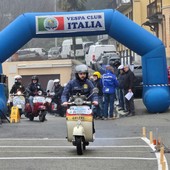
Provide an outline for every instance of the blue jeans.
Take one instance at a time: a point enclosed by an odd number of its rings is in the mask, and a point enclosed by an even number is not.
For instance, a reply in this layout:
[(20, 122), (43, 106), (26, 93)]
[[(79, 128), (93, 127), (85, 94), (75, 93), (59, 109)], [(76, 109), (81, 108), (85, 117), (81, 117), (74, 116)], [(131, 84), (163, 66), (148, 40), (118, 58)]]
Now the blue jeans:
[(119, 104), (122, 109), (125, 110), (125, 98), (124, 95), (125, 97), (124, 90), (123, 89), (119, 89)]
[(96, 116), (99, 117), (100, 117), (104, 116), (103, 109), (103, 96), (98, 96), (98, 103)]
[(29, 102), (32, 109), (33, 112), (33, 99), (34, 97), (33, 96), (29, 96)]
[[(111, 94), (106, 94), (105, 92), (104, 97), (104, 117), (107, 118), (109, 117), (107, 116), (112, 117), (113, 117), (114, 107), (114, 103), (115, 93)], [(108, 106), (110, 108), (109, 110), (109, 114), (108, 111)]]

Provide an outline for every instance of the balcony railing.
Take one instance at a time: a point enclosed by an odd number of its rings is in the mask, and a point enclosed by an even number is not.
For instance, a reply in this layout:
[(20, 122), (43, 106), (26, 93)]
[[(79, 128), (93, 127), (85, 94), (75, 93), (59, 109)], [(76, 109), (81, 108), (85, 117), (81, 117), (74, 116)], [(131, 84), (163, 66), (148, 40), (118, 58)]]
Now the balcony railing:
[(120, 11), (122, 11), (128, 9), (131, 5), (131, 0), (116, 0), (116, 9)]
[(162, 14), (162, 0), (156, 0), (152, 2), (147, 6), (147, 18), (149, 19), (155, 17), (156, 17), (160, 14)]

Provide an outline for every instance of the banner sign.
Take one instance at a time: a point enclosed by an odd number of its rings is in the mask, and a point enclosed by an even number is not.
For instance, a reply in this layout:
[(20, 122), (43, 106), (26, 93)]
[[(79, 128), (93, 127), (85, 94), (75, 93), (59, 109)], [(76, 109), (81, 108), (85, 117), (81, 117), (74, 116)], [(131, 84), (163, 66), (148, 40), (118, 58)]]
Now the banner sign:
[(36, 16), (36, 34), (40, 34), (57, 33), (62, 33), (77, 32), (81, 32), (86, 31), (84, 32), (91, 31), (103, 31), (105, 30), (105, 26), (104, 13), (100, 12), (102, 13), (94, 13), (76, 14), (72, 14), (60, 16), (48, 15), (50, 16)]

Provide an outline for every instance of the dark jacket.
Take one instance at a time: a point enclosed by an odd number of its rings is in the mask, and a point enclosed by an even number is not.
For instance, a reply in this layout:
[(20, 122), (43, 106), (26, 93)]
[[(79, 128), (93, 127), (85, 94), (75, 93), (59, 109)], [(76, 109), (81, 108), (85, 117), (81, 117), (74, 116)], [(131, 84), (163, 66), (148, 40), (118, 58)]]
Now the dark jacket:
[(35, 96), (38, 91), (40, 90), (44, 92), (40, 84), (41, 83), (30, 83), (27, 88), (27, 92), (29, 93), (29, 96)]
[(124, 82), (124, 90), (132, 89), (133, 91), (134, 85), (134, 81), (135, 77), (133, 72), (129, 69), (126, 73), (125, 71)]
[(121, 75), (121, 72), (118, 76), (117, 81), (118, 79), (119, 84), (118, 88), (119, 86), (119, 89), (123, 89), (124, 87), (124, 85), (125, 73), (122, 73)]
[(114, 75), (111, 71), (107, 70), (108, 71), (104, 74), (103, 74), (102, 78), (103, 88), (103, 93), (111, 94), (115, 93), (116, 86), (117, 88), (118, 86), (118, 82), (116, 78), (115, 73)]
[(15, 83), (12, 87), (10, 91), (10, 94), (16, 94), (19, 89), (22, 93), (25, 93), (25, 88), (21, 83), (17, 82), (15, 82)]
[(56, 98), (60, 99), (63, 91), (63, 87), (60, 85), (56, 86), (54, 86), (54, 94), (55, 92), (54, 98)]
[(96, 79), (98, 80), (93, 81), (94, 86), (97, 88), (98, 88), (99, 92), (98, 91), (98, 96), (103, 96), (103, 90), (102, 79), (100, 78)]
[[(84, 80), (86, 81), (81, 81), (77, 79), (73, 79), (72, 81), (71, 79), (65, 87), (61, 97), (62, 103), (65, 102), (67, 102), (72, 95), (76, 95), (78, 91), (80, 92), (81, 90), (81, 94), (86, 96), (88, 97), (91, 93), (92, 95), (92, 93), (94, 86), (92, 82), (88, 79)], [(90, 99), (92, 101), (98, 101), (98, 96), (97, 94), (93, 94)]]

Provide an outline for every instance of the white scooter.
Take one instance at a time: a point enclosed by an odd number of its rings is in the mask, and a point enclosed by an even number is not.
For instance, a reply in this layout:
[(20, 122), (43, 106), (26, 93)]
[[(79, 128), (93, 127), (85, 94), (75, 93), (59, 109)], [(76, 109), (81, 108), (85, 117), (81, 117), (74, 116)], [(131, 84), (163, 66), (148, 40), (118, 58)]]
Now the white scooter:
[(19, 110), (20, 116), (24, 113), (25, 107), (25, 99), (24, 94), (20, 91), (19, 91), (15, 94), (10, 95), (11, 99), (10, 100), (12, 101), (12, 105), (15, 106), (17, 106)]
[[(67, 133), (67, 139), (68, 141), (73, 143), (74, 146), (76, 146), (78, 156), (83, 154), (83, 150), (86, 150), (86, 146), (89, 145), (89, 142), (93, 142), (94, 140), (93, 133), (94, 125), (92, 111), (92, 104), (90, 100), (89, 102), (87, 97), (86, 99), (86, 96), (78, 94), (74, 95), (76, 96), (72, 96), (69, 100), (69, 107), (66, 112)], [(96, 91), (94, 90), (93, 94), (97, 92), (98, 92), (98, 88)]]

